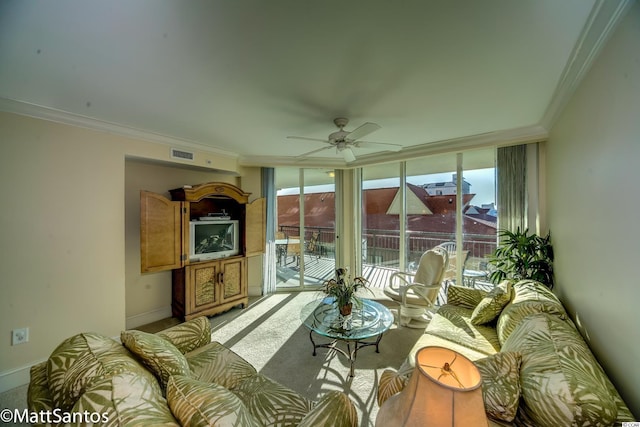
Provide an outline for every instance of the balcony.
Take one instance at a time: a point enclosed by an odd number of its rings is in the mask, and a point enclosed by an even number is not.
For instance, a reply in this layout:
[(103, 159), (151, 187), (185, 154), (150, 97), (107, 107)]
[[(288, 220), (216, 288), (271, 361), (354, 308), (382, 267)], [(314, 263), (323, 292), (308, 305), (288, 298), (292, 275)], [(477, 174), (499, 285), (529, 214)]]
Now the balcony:
[[(397, 270), (400, 264), (399, 254), (400, 236), (397, 230), (369, 230), (364, 231), (362, 238), (363, 276), (369, 280), (371, 287), (382, 289), (388, 282), (388, 277)], [(306, 286), (321, 285), (323, 281), (333, 277), (335, 265), (335, 230), (331, 228), (314, 227), (305, 229), (305, 241), (309, 241), (313, 233), (319, 233), (316, 248), (312, 253), (305, 253), (304, 272)], [(489, 256), (496, 248), (496, 235), (465, 235), (463, 249), (470, 252), (464, 269), (486, 271)], [(437, 233), (409, 230), (407, 264), (409, 270), (416, 265), (421, 255), (426, 251), (442, 243), (455, 240), (455, 235), (448, 233)], [(277, 268), (278, 288), (299, 286), (299, 266), (297, 260), (290, 255), (282, 258)], [(284, 226), (279, 229), (287, 235), (300, 235), (300, 228), (296, 226)], [(489, 285), (487, 279), (481, 278), (475, 281), (479, 288)]]

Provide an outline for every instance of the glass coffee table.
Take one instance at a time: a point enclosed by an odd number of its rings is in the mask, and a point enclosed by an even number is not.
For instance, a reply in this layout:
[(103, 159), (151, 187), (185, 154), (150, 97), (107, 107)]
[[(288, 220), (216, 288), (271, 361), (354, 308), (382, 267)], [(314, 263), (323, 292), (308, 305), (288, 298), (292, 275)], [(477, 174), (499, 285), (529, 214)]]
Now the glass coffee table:
[[(313, 356), (316, 356), (316, 348), (327, 348), (332, 349), (346, 356), (350, 363), (350, 377), (354, 377), (354, 363), (356, 359), (358, 350), (367, 346), (375, 346), (379, 354), (379, 344), (384, 333), (391, 327), (394, 319), (392, 313), (384, 305), (368, 299), (361, 299), (362, 304), (354, 307), (351, 314), (347, 316), (341, 316), (332, 296), (313, 301), (304, 306), (300, 316), (303, 324), (310, 329), (310, 337), (313, 347)], [(314, 333), (318, 335), (332, 339), (331, 343), (317, 344), (312, 337)], [(347, 352), (337, 346), (339, 341), (346, 343)], [(362, 340), (375, 339), (374, 341), (364, 341)]]

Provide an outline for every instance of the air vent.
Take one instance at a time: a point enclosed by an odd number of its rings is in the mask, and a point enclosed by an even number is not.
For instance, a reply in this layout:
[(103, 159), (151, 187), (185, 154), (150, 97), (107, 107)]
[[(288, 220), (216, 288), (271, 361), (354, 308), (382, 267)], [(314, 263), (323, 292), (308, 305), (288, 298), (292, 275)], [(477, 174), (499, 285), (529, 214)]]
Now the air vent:
[(193, 161), (195, 156), (193, 152), (190, 152), (178, 149), (172, 148), (171, 151), (171, 158), (183, 160), (186, 160)]

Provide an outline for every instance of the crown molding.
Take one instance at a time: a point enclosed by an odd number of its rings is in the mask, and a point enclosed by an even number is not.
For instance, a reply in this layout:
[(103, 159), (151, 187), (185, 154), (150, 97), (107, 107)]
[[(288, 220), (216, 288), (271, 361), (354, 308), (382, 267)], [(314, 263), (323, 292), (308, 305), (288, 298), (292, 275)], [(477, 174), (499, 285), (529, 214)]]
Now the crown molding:
[(605, 44), (635, 0), (610, 1), (606, 0), (596, 0), (589, 17), (568, 60), (551, 100), (540, 122), (541, 126), (547, 129), (551, 128), (595, 60)]
[(0, 97), (0, 111), (8, 112), (54, 122), (116, 135), (165, 145), (173, 147), (187, 148), (238, 159), (239, 154), (206, 145), (198, 142), (174, 137), (130, 127), (89, 117), (22, 101)]
[(450, 153), (493, 146), (502, 146), (522, 144), (544, 141), (548, 139), (548, 130), (539, 125), (528, 126), (438, 141), (407, 147), (398, 152), (383, 152), (374, 154), (359, 156), (357, 160), (348, 164), (339, 159), (316, 157), (309, 158), (264, 156), (244, 156), (239, 159), (239, 165), (244, 166), (291, 167), (304, 168), (328, 168), (347, 169), (385, 163), (403, 161), (430, 155)]

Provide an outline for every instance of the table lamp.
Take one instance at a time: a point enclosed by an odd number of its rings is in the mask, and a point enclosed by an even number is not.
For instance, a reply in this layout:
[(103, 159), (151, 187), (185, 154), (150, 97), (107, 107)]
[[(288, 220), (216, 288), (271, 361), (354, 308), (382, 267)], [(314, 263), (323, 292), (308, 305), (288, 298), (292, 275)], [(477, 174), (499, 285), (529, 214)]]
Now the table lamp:
[(419, 350), (416, 355), (415, 369), (406, 387), (399, 393), (389, 398), (379, 410), (376, 420), (376, 427), (401, 426), (427, 426), (450, 427), (489, 426), (485, 412), (481, 386), (481, 376), (477, 368), (469, 359), (450, 349), (434, 346), (428, 346)]

